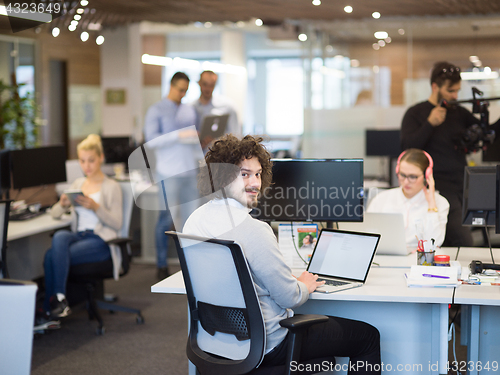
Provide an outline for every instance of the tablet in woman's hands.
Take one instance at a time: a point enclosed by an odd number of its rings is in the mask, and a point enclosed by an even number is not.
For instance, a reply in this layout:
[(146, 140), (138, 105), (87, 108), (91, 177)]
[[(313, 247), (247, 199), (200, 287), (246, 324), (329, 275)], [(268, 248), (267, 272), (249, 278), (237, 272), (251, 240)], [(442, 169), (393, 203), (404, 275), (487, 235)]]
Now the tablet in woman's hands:
[(65, 193), (70, 200), (72, 205), (74, 206), (78, 206), (79, 205), (76, 201), (76, 197), (80, 195), (82, 196), (84, 195), (82, 191), (80, 190), (67, 190), (63, 192)]

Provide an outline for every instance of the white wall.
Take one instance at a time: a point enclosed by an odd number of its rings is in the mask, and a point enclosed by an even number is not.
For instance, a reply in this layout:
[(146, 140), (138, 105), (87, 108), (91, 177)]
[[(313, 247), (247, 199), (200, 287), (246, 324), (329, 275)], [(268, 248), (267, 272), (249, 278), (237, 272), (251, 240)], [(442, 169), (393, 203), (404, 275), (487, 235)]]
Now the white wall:
[[(102, 133), (106, 136), (134, 135), (137, 130), (138, 113), (138, 107), (141, 107), (140, 111), (142, 111), (142, 100), (137, 99), (141, 98), (142, 84), (142, 70), (140, 64), (140, 42), (136, 39), (140, 37), (138, 26), (133, 25), (128, 27), (122, 27), (110, 30), (104, 32), (105, 42), (101, 47), (101, 81), (102, 103)], [(106, 104), (106, 91), (109, 89), (124, 89), (126, 94), (125, 104)], [(133, 60), (139, 55), (139, 63)]]
[(371, 157), (366, 159), (365, 150), (365, 129), (399, 129), (407, 107), (399, 106), (384, 108), (368, 106), (370, 107), (357, 107), (345, 109), (327, 110), (318, 110), (306, 109), (304, 113), (304, 131), (302, 148), (304, 158), (365, 158), (364, 169), (364, 174), (372, 176), (384, 176), (388, 173), (386, 168), (379, 158)]

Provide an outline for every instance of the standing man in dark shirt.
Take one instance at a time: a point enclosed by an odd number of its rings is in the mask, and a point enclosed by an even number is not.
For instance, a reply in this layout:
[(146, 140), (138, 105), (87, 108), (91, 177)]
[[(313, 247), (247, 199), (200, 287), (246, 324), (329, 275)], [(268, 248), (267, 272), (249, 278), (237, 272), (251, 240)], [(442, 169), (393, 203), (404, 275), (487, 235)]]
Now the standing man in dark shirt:
[(442, 246), (472, 246), (472, 238), (469, 228), (462, 226), (462, 209), (464, 168), (467, 164), (466, 159), (466, 154), (460, 145), (465, 130), (470, 126), (480, 121), (462, 106), (446, 106), (446, 104), (457, 99), (461, 84), (460, 68), (446, 62), (439, 62), (434, 65), (431, 75), (431, 84), (432, 92), (427, 101), (419, 103), (408, 109), (402, 121), (401, 138), (402, 149), (415, 148), (424, 150), (432, 156), (434, 163), (433, 171), (436, 190), (448, 200), (450, 207), (445, 240)]

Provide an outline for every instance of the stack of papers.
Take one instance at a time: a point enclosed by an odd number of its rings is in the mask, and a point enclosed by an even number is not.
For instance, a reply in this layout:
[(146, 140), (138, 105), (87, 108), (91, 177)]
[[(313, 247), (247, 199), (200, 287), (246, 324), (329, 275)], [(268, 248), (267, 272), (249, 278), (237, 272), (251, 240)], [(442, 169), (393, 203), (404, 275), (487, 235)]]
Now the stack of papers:
[(456, 287), (460, 284), (457, 278), (457, 270), (453, 267), (431, 266), (423, 266), (413, 265), (411, 268), (410, 273), (405, 275), (408, 287)]

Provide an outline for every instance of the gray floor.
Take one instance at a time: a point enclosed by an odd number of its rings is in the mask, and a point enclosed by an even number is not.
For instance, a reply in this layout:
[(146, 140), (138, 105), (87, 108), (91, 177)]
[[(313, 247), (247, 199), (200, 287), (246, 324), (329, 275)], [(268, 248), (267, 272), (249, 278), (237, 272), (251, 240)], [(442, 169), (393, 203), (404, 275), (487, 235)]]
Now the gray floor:
[(106, 332), (103, 336), (95, 336), (96, 322), (89, 320), (85, 310), (79, 309), (63, 320), (61, 328), (35, 338), (33, 347), (32, 368), (32, 375), (50, 374), (55, 375), (101, 374), (105, 375), (122, 374), (186, 374), (188, 364), (185, 353), (187, 326), (187, 308), (185, 295), (152, 294), (149, 289), (156, 281), (156, 266), (134, 264), (129, 274), (118, 282), (112, 280), (106, 283), (106, 291), (119, 294), (119, 303), (127, 306), (140, 308), (146, 324), (136, 325), (135, 315), (120, 312), (113, 314), (104, 311), (103, 316)]
[[(110, 281), (106, 283), (106, 291), (116, 293), (121, 297), (119, 303), (128, 306), (140, 308), (145, 319), (145, 325), (137, 325), (133, 314), (121, 313), (110, 314), (103, 312), (106, 330), (104, 336), (96, 336), (94, 332), (97, 325), (95, 321), (90, 321), (85, 310), (79, 309), (63, 320), (61, 329), (52, 331), (35, 339), (33, 347), (32, 375), (48, 374), (53, 375), (100, 375), (145, 374), (152, 375), (161, 374), (176, 375), (187, 374), (188, 364), (185, 353), (187, 326), (187, 308), (185, 295), (152, 294), (149, 289), (156, 281), (156, 268), (150, 265), (133, 264), (130, 273), (118, 282)], [(460, 329), (458, 326), (456, 343), (457, 361), (466, 361), (466, 348), (460, 345)], [(450, 342), (449, 360), (453, 361), (452, 347)], [(455, 310), (449, 314), (453, 317)]]

